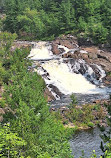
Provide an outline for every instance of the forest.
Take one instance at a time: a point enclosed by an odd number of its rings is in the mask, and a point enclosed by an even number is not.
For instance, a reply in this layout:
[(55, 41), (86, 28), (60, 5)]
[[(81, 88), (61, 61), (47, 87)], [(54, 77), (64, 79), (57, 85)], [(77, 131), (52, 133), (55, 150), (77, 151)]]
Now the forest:
[(6, 33), (0, 33), (1, 50), (0, 51), (0, 85), (4, 85), (4, 90), (3, 97), (0, 101), (0, 107), (5, 109), (4, 119), (0, 125), (0, 157), (5, 158), (19, 158), (17, 157), (24, 158), (49, 158), (53, 157), (58, 158), (71, 158), (69, 146), (67, 139), (69, 135), (70, 131), (65, 130), (62, 124), (58, 121), (56, 119), (53, 115), (49, 113), (49, 107), (43, 93), (45, 87), (45, 83), (41, 77), (35, 73), (31, 71), (27, 71), (28, 66), (32, 63), (26, 58), (30, 50), (28, 49), (23, 50), (17, 49), (13, 52), (10, 51), (10, 48), (13, 41), (17, 36), (13, 34), (5, 32)]
[(20, 39), (28, 39), (26, 40), (35, 39), (53, 39), (58, 36), (62, 34), (66, 34), (69, 33), (74, 34), (78, 36), (78, 38), (82, 37), (86, 39), (88, 39), (88, 38), (92, 40), (94, 44), (101, 44), (106, 43), (104, 44), (110, 45), (111, 41), (111, 1), (109, 0), (58, 0), (6, 0), (2, 0), (0, 6), (1, 4), (1, 8), (5, 11), (6, 15), (6, 17), (3, 21), (3, 30), (6, 30), (12, 33), (17, 33)]
[[(3, 92), (2, 99), (0, 99), (0, 108), (2, 108), (6, 111), (3, 114), (3, 120), (0, 124), (0, 157), (3, 158), (72, 158), (70, 146), (68, 141), (70, 136), (74, 131), (74, 129), (68, 129), (64, 127), (60, 120), (57, 119), (56, 116), (50, 113), (49, 107), (47, 102), (47, 98), (44, 97), (45, 83), (41, 76), (27, 68), (32, 65), (31, 61), (27, 59), (27, 57), (30, 51), (30, 48), (15, 49), (13, 52), (11, 48), (15, 39), (26, 40), (52, 40), (59, 36), (63, 34), (70, 34), (75, 35), (79, 38), (89, 39), (96, 45), (103, 44), (111, 47), (111, 0), (0, 0), (0, 12), (6, 16), (0, 19), (0, 87), (3, 87)], [(111, 158), (111, 140), (107, 138), (108, 142), (105, 147), (104, 158)], [(90, 158), (97, 158), (95, 152)], [(109, 105), (109, 115), (111, 115), (111, 110)], [(109, 124), (111, 124), (111, 118), (109, 118)], [(1, 112), (0, 115), (1, 118)]]

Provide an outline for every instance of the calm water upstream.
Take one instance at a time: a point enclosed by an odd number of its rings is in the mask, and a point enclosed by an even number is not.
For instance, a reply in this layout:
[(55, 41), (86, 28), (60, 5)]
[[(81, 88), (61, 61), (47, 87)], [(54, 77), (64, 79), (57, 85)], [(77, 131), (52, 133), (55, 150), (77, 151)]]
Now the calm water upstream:
[(74, 156), (74, 158), (78, 158), (82, 155), (82, 151), (84, 151), (85, 157), (86, 158), (90, 158), (91, 155), (93, 150), (95, 150), (96, 153), (98, 158), (99, 158), (99, 156), (103, 154), (102, 150), (100, 148), (100, 144), (102, 140), (100, 137), (101, 134), (103, 134), (97, 126), (96, 128), (88, 130), (82, 131), (77, 131), (74, 135), (70, 141), (70, 145), (71, 147), (72, 153)]

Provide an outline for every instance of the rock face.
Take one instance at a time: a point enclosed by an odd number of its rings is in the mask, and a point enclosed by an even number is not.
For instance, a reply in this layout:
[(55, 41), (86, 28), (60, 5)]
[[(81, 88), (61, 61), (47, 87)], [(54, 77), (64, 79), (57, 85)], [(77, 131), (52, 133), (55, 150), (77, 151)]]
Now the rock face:
[(60, 54), (60, 51), (57, 44), (56, 43), (52, 43), (52, 50), (53, 54), (58, 55)]
[(59, 50), (58, 45), (60, 45), (64, 46), (70, 49), (73, 49), (78, 47), (78, 45), (77, 38), (73, 36), (69, 35), (65, 36), (63, 35), (62, 37), (58, 38), (55, 39), (52, 43), (52, 52), (57, 55), (62, 53), (64, 51), (60, 49)]
[[(94, 64), (98, 64), (97, 65), (102, 67), (102, 68), (106, 73), (106, 77), (104, 77), (104, 85), (107, 86), (111, 87), (111, 52), (104, 50), (100, 50), (100, 48), (95, 46), (92, 46), (92, 45), (91, 41), (87, 41), (90, 43), (86, 45), (88, 46), (83, 46), (79, 47), (77, 46), (79, 42), (80, 45), (80, 41), (78, 41), (78, 43), (76, 38), (73, 39), (70, 35), (69, 37), (65, 37), (60, 39), (57, 39), (53, 42), (55, 43), (59, 45), (60, 45), (60, 44), (65, 46), (69, 48), (70, 49), (76, 49), (74, 48), (78, 49), (73, 53), (69, 51), (69, 52), (63, 54), (62, 57), (65, 58), (82, 59), (91, 66), (93, 70), (94, 70), (96, 74), (96, 78), (99, 78), (100, 77), (98, 72), (96, 68), (95, 69)], [(81, 44), (82, 46), (82, 43)]]
[(99, 48), (97, 47), (88, 47), (84, 48), (81, 48), (88, 52), (88, 57), (86, 60), (83, 56), (84, 61), (85, 60), (90, 64), (96, 64), (102, 67), (103, 69), (106, 73), (106, 77), (104, 79), (104, 85), (109, 86), (111, 85), (111, 81), (110, 83), (111, 79), (111, 54), (110, 52), (102, 51), (104, 50), (99, 50)]

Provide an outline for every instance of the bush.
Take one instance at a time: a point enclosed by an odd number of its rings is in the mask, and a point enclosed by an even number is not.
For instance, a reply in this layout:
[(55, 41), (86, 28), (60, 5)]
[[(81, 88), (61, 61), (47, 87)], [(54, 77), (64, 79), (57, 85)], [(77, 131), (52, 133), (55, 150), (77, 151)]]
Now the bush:
[(94, 127), (94, 123), (90, 122), (88, 122), (88, 126), (92, 128)]

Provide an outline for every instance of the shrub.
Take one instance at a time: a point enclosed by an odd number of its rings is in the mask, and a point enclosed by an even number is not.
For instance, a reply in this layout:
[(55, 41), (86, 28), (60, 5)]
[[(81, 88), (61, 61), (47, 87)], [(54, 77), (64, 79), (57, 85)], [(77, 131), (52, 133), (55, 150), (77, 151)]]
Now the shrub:
[(88, 126), (92, 128), (94, 127), (94, 123), (90, 122), (88, 122)]

